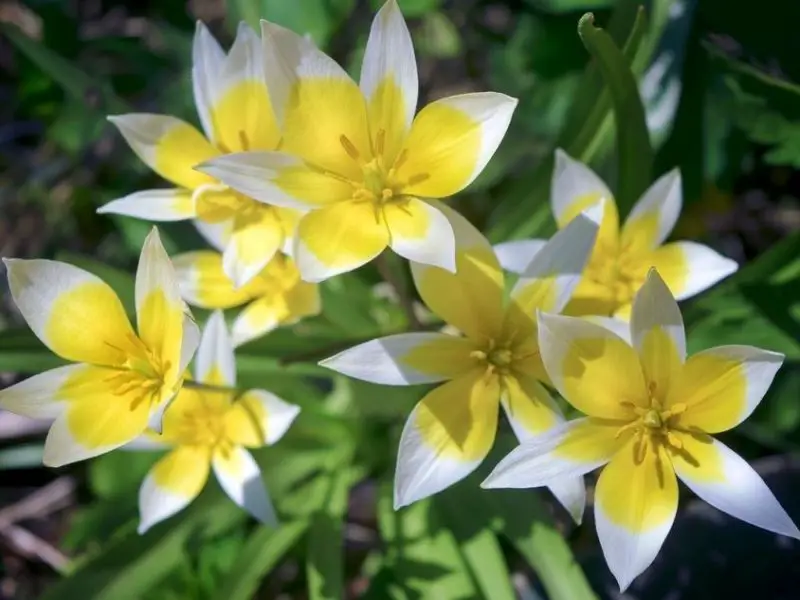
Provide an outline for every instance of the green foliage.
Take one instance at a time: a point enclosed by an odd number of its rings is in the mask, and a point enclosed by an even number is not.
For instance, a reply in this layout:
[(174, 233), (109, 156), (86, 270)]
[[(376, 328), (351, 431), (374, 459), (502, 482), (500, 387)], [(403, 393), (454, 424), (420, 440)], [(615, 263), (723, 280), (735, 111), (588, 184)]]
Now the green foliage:
[[(281, 518), (277, 528), (256, 525), (212, 482), (188, 508), (141, 536), (136, 533), (138, 488), (161, 452), (113, 452), (74, 471), (86, 487), (59, 544), (72, 558), (67, 574), (42, 595), (42, 600), (199, 599), (239, 600), (284, 595), (322, 600), (347, 597), (360, 581), (364, 598), (377, 600), (421, 598), (513, 600), (515, 574), (532, 570), (549, 600), (590, 600), (596, 597), (581, 568), (583, 558), (564, 538), (564, 516), (554, 519), (542, 493), (479, 489), (483, 470), (438, 495), (395, 512), (392, 507), (391, 483), (401, 425), (426, 389), (379, 386), (343, 377), (317, 365), (319, 360), (361, 342), (411, 329), (437, 330), (438, 318), (420, 311), (412, 318), (401, 300), (416, 301), (405, 262), (389, 259), (380, 272), (372, 265), (321, 284), (323, 312), (236, 349), (238, 387), (268, 389), (302, 408), (301, 416), (278, 445), (253, 451)], [(644, 75), (664, 53), (660, 43), (670, 30), (672, 0), (652, 0), (645, 11), (637, 0), (526, 0), (519, 2), (476, 1), (467, 9), (443, 0), (398, 0), (410, 26), (423, 79), (420, 98), (449, 95), (449, 87), (500, 91), (521, 98), (513, 125), (499, 151), (476, 182), (453, 202), (495, 242), (554, 232), (548, 197), (555, 147), (596, 168), (610, 183), (623, 215), (660, 172), (681, 165), (687, 206), (703, 206), (705, 187), (714, 184), (728, 191), (748, 176), (741, 165), (755, 162), (800, 168), (800, 90), (796, 58), (785, 50), (798, 16), (793, 3), (767, 0), (768, 27), (752, 27), (752, 9), (719, 0), (699, 1), (687, 41), (679, 77), (684, 85), (671, 131), (660, 137), (649, 130), (639, 90)], [(74, 20), (36, 41), (11, 24), (0, 25), (20, 64), (14, 110), (42, 125), (42, 148), (35, 158), (47, 165), (12, 182), (26, 209), (50, 213), (58, 186), (66, 180), (72, 199), (67, 211), (50, 217), (78, 243), (47, 242), (41, 254), (79, 266), (105, 280), (120, 296), (130, 317), (134, 314), (134, 272), (139, 249), (152, 224), (126, 218), (96, 217), (93, 209), (110, 198), (161, 185), (121, 144), (105, 123), (106, 114), (136, 110), (174, 114), (195, 122), (189, 74), (192, 25), (181, 2), (165, 2), (146, 17), (152, 44), (116, 33), (79, 41)], [(788, 359), (767, 399), (738, 435), (763, 453), (800, 450), (800, 236), (795, 232), (770, 247), (747, 248), (742, 269), (714, 289), (682, 304), (692, 352), (719, 345), (745, 343), (785, 353)], [(370, 14), (383, 0), (228, 0), (215, 30), (232, 34), (241, 19), (256, 28), (263, 17), (310, 36), (358, 77)], [(63, 365), (27, 328), (0, 327), (0, 372), (30, 375)], [(731, 33), (760, 58), (777, 58), (786, 77), (703, 42), (713, 30)], [(0, 469), (28, 467), (41, 460), (41, 440), (1, 448)], [(202, 241), (189, 224), (159, 227), (170, 254), (201, 247)], [(488, 467), (511, 449), (513, 436), (502, 428)], [(363, 550), (349, 535), (366, 530)], [(63, 8), (40, 8), (52, 22)], [(196, 310), (201, 323), (208, 311)]]

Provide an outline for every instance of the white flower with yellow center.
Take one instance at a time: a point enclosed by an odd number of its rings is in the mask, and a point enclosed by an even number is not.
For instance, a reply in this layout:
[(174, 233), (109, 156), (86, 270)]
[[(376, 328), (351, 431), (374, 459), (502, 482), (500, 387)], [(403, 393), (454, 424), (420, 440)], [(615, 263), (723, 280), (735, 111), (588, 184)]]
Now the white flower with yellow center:
[[(582, 214), (549, 241), (525, 271), (506, 302), (503, 273), (489, 242), (460, 215), (444, 207), (457, 236), (457, 270), (454, 274), (440, 268), (411, 263), (415, 285), (427, 307), (464, 336), (441, 333), (411, 333), (389, 336), (361, 344), (320, 363), (324, 366), (353, 377), (386, 385), (407, 385), (445, 381), (420, 401), (406, 422), (400, 442), (395, 478), (394, 505), (398, 508), (438, 492), (463, 479), (478, 467), (493, 445), (501, 405), (519, 440), (533, 439), (562, 423), (562, 415), (541, 382), (549, 382), (541, 362), (536, 335), (535, 310), (560, 311), (578, 282), (598, 229), (597, 223)], [(584, 485), (574, 477), (550, 484), (552, 490), (577, 521), (581, 518), (584, 505)]]
[[(243, 286), (235, 287), (224, 272), (222, 254), (212, 250), (186, 252), (172, 257), (183, 298), (192, 305), (210, 309), (227, 309), (247, 304), (237, 316), (232, 325), (231, 335), (235, 347), (262, 336), (280, 326), (293, 324), (303, 318), (319, 314), (321, 310), (321, 301), (318, 285), (302, 281), (296, 266), (291, 258), (281, 253), (276, 254), (264, 269)], [(217, 240), (211, 239), (216, 246)]]
[(281, 139), (263, 78), (261, 43), (256, 34), (245, 23), (241, 24), (230, 52), (226, 55), (204, 26), (198, 23), (193, 46), (193, 81), (194, 99), (204, 133), (176, 117), (153, 114), (129, 114), (109, 117), (140, 159), (157, 173), (177, 187), (137, 192), (106, 204), (98, 212), (126, 215), (153, 221), (178, 221), (193, 218), (202, 235), (219, 237), (220, 230), (228, 234), (223, 263), (226, 273), (236, 286), (243, 285), (262, 270), (278, 250), (288, 249), (299, 215), (298, 211), (263, 204), (229, 188), (216, 179), (193, 169), (196, 165), (219, 155), (250, 150), (274, 150)]
[(510, 452), (483, 484), (486, 488), (525, 488), (549, 485), (554, 478), (580, 476), (604, 465), (596, 487), (594, 511), (599, 540), (610, 568), (623, 591), (655, 558), (673, 524), (678, 505), (677, 477), (709, 504), (741, 520), (776, 533), (800, 538), (800, 532), (759, 476), (741, 457), (710, 435), (734, 428), (751, 414), (763, 397), (785, 357), (780, 354), (748, 346), (720, 346), (687, 357), (684, 327), (676, 301), (656, 271), (652, 271), (633, 301), (630, 329), (632, 345), (601, 326), (579, 318), (539, 314), (539, 348), (553, 384), (569, 403), (589, 416), (560, 425), (551, 432)]
[(180, 295), (173, 268), (154, 228), (144, 243), (136, 276), (135, 292), (138, 333), (134, 332), (120, 300), (110, 287), (92, 274), (69, 264), (47, 260), (5, 259), (11, 293), (18, 308), (37, 337), (59, 357), (77, 363), (44, 372), (0, 392), (0, 407), (23, 416), (55, 419), (45, 442), (44, 463), (49, 466), (59, 466), (98, 455), (128, 443), (150, 426), (160, 430), (164, 409), (181, 387), (185, 370), (197, 347), (199, 332)]
[(265, 75), (271, 99), (283, 136), (279, 152), (260, 152), (220, 156), (199, 168), (248, 196), (280, 206), (310, 209), (299, 221), (293, 254), (304, 280), (319, 281), (363, 265), (389, 247), (405, 258), (453, 271), (455, 267), (455, 245), (451, 228), (443, 214), (423, 198), (443, 198), (464, 189), (483, 169), (504, 137), (517, 101), (498, 93), (473, 93), (446, 98), (427, 105), (415, 116), (418, 92), (417, 68), (410, 34), (395, 0), (389, 0), (375, 17), (366, 48), (359, 87), (340, 66), (314, 46), (312, 42), (274, 24), (262, 21)]
[[(650, 268), (656, 268), (676, 298), (681, 301), (705, 290), (737, 270), (737, 262), (720, 255), (709, 247), (695, 242), (681, 241), (664, 244), (675, 226), (681, 211), (682, 201), (681, 179), (677, 170), (671, 171), (656, 181), (643, 195), (630, 212), (624, 225), (620, 229), (618, 211), (612, 195), (603, 181), (587, 166), (571, 158), (561, 150), (557, 150), (551, 190), (551, 206), (558, 226), (562, 227), (584, 208), (605, 199), (605, 213), (594, 250), (587, 265), (584, 277), (564, 312), (573, 315), (599, 315), (629, 320), (632, 299), (644, 281)], [(504, 268), (516, 273), (529, 262), (545, 241), (541, 240), (521, 240), (496, 245), (496, 250)]]
[(237, 396), (234, 351), (222, 313), (214, 312), (206, 325), (195, 362), (195, 381), (208, 387), (184, 387), (165, 415), (162, 435), (148, 433), (130, 444), (131, 449), (173, 448), (169, 453), (155, 464), (146, 477), (139, 491), (140, 533), (185, 508), (202, 490), (212, 469), (221, 487), (231, 499), (261, 522), (274, 525), (276, 517), (258, 465), (246, 448), (257, 448), (276, 443), (285, 433), (299, 412), (299, 408), (264, 390), (251, 390)]

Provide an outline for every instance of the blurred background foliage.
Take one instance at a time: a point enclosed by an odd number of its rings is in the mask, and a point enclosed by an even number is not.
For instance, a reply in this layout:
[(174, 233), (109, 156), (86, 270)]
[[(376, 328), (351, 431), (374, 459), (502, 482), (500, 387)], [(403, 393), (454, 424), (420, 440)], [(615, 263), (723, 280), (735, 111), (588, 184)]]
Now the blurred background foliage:
[[(61, 600), (305, 598), (566, 599), (616, 597), (608, 573), (600, 566), (593, 526), (574, 527), (546, 496), (535, 492), (483, 491), (477, 487), (486, 469), (439, 495), (395, 514), (390, 505), (396, 443), (406, 414), (425, 390), (384, 388), (341, 378), (316, 366), (316, 360), (359, 341), (406, 329), (406, 317), (373, 267), (367, 267), (323, 284), (324, 314), (246, 345), (237, 352), (240, 385), (264, 387), (303, 407), (303, 413), (284, 440), (257, 455), (284, 523), (276, 530), (256, 527), (211, 484), (188, 510), (139, 537), (135, 532), (137, 487), (157, 455), (118, 453), (56, 472), (40, 467), (44, 425), (0, 414), (0, 548), (3, 558), (0, 597)], [(721, 0), (650, 0), (639, 15), (640, 0), (399, 0), (415, 39), (423, 101), (465, 91), (496, 90), (521, 98), (511, 129), (485, 173), (453, 203), (495, 241), (553, 233), (547, 192), (555, 146), (596, 167), (625, 203), (657, 175), (677, 165), (683, 172), (685, 209), (675, 236), (703, 240), (744, 265), (739, 273), (684, 306), (691, 351), (719, 344), (748, 343), (784, 352), (789, 357), (766, 401), (749, 422), (723, 439), (753, 461), (794, 516), (800, 514), (797, 453), (800, 442), (800, 187), (800, 70), (796, 26), (800, 19), (800, 3), (778, 0), (750, 3)], [(227, 44), (239, 20), (267, 18), (310, 36), (357, 76), (376, 0), (5, 0), (0, 9), (0, 256), (56, 257), (100, 274), (130, 303), (133, 267), (149, 223), (95, 214), (95, 208), (116, 197), (160, 184), (105, 121), (106, 115), (132, 110), (172, 114), (196, 123), (190, 84), (190, 48), (195, 19), (202, 19)], [(707, 598), (709, 589), (739, 598), (759, 594), (762, 573), (730, 544), (712, 566), (689, 558), (716, 543), (688, 532), (708, 527), (738, 527), (687, 502), (661, 559), (625, 597)], [(602, 70), (577, 35), (578, 20), (589, 9), (615, 42), (637, 80), (650, 142), (618, 130), (612, 107), (624, 116), (620, 130), (637, 117), (636, 95), (607, 89)], [(0, 385), (60, 364), (22, 325), (5, 289), (0, 289)], [(777, 595), (800, 584), (766, 536), (746, 542), (766, 567)], [(161, 227), (170, 253), (203, 247), (191, 224)], [(509, 428), (504, 425), (487, 469), (514, 444)], [(393, 262), (394, 276), (411, 289), (405, 265)]]

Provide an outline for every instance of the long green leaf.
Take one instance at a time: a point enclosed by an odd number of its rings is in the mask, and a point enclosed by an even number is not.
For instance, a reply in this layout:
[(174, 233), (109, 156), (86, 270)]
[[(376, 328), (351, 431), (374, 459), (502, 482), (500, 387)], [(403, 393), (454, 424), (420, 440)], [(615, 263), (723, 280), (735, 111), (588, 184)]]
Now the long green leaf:
[(578, 30), (582, 40), (587, 49), (598, 62), (610, 91), (617, 129), (618, 165), (619, 169), (617, 203), (621, 215), (626, 215), (635, 202), (650, 185), (654, 159), (654, 155), (649, 136), (644, 109), (636, 80), (622, 51), (617, 46), (607, 32), (594, 26), (594, 17), (590, 12), (580, 19)]
[(249, 600), (253, 597), (263, 578), (297, 543), (307, 530), (309, 525), (306, 520), (299, 520), (284, 524), (276, 529), (265, 527), (260, 527), (250, 536), (236, 561), (236, 567), (229, 573), (215, 597), (221, 600)]
[(59, 85), (74, 99), (83, 103), (94, 101), (99, 105), (92, 108), (100, 115), (124, 112), (128, 111), (126, 104), (118, 97), (107, 83), (99, 80), (80, 69), (68, 60), (55, 53), (39, 42), (30, 38), (15, 26), (7, 24), (0, 23), (0, 31), (26, 56)]
[(65, 361), (52, 353), (30, 330), (26, 329), (13, 329), (0, 332), (0, 371), (27, 374), (34, 374), (63, 365)]
[(349, 493), (353, 480), (353, 471), (341, 470), (331, 476), (322, 510), (313, 515), (307, 543), (306, 568), (309, 596), (313, 600), (323, 600), (343, 598), (344, 547), (343, 536), (343, 520), (346, 512)]

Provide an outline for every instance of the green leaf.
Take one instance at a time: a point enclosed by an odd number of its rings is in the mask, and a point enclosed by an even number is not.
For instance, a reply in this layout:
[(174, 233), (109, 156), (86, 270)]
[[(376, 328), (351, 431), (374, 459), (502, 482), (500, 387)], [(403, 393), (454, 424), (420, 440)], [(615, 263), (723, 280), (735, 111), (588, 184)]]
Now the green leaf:
[(485, 493), (478, 488), (463, 489), (451, 488), (437, 496), (434, 500), (439, 512), (453, 533), (480, 590), (485, 598), (493, 600), (514, 600), (516, 596), (511, 580), (510, 574), (494, 531), (490, 529), (484, 517), (487, 513), (488, 506), (483, 500)]
[[(644, 111), (636, 80), (623, 53), (616, 45), (607, 32), (594, 26), (594, 15), (588, 13), (579, 20), (578, 31), (587, 49), (598, 62), (611, 95), (617, 131), (618, 165), (618, 191), (615, 197), (621, 216), (625, 216), (633, 205), (650, 185), (654, 158)], [(639, 14), (643, 19), (643, 10)]]
[(148, 596), (147, 592), (186, 559), (186, 549), (192, 539), (192, 543), (202, 543), (203, 538), (228, 529), (244, 518), (242, 511), (237, 507), (217, 488), (208, 489), (180, 515), (154, 527), (144, 535), (140, 536), (134, 532), (129, 536), (109, 542), (96, 557), (87, 561), (69, 576), (53, 586), (42, 596), (41, 600), (137, 600)]
[(13, 329), (0, 332), (0, 371), (13, 373), (34, 374), (64, 365), (66, 361), (55, 355), (28, 329)]
[[(413, 18), (420, 17), (437, 9), (441, 6), (443, 0), (398, 0), (398, 4), (405, 18)], [(375, 13), (385, 4), (385, 0), (371, 0), (370, 5)]]
[(0, 30), (12, 43), (16, 48), (58, 84), (62, 87), (64, 91), (74, 99), (84, 104), (92, 103), (91, 110), (103, 118), (107, 114), (129, 112), (128, 108), (125, 103), (116, 96), (108, 83), (98, 80), (80, 69), (71, 62), (55, 53), (42, 44), (30, 38), (14, 25), (0, 23)]
[(344, 469), (333, 474), (330, 478), (322, 509), (312, 516), (307, 543), (306, 560), (306, 572), (310, 600), (324, 600), (342, 598), (344, 593), (344, 556), (343, 521), (347, 508), (350, 487), (354, 482), (355, 471)]
[(422, 55), (442, 59), (456, 57), (461, 51), (462, 45), (460, 33), (454, 24), (445, 13), (436, 11), (424, 16), (422, 26), (415, 37), (417, 51)]
[(250, 536), (235, 562), (235, 568), (230, 571), (221, 586), (219, 591), (214, 597), (220, 600), (247, 600), (254, 598), (261, 581), (298, 542), (308, 529), (308, 522), (304, 520), (299, 520), (283, 524), (276, 529), (260, 526)]
[(231, 30), (235, 30), (238, 22), (243, 20), (256, 30), (260, 31), (260, 20), (265, 19), (290, 29), (301, 35), (309, 34), (318, 46), (324, 47), (329, 40), (332, 30), (332, 19), (328, 9), (326, 0), (304, 0), (300, 2), (295, 2), (283, 0), (229, 0), (227, 4), (228, 8), (228, 23)]

